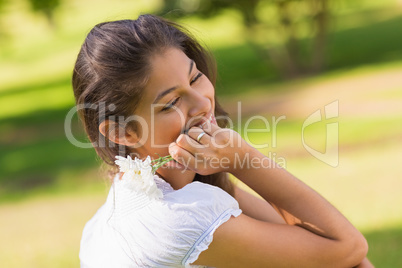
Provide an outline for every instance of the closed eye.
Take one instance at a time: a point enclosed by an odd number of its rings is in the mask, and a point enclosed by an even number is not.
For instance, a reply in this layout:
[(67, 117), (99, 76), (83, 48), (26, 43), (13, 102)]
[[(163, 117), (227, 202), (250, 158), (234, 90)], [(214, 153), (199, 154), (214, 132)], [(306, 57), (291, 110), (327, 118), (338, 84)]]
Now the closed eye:
[(190, 85), (197, 81), (203, 74), (200, 72), (190, 81)]
[(165, 106), (163, 107), (161, 111), (165, 111), (169, 110), (175, 106), (180, 99), (180, 97), (177, 97), (177, 98), (173, 100), (173, 101), (169, 103)]
[[(177, 98), (173, 100), (173, 101), (169, 103), (160, 110), (162, 111), (167, 111), (173, 108), (177, 103), (180, 99), (180, 97), (177, 97)], [(196, 82), (203, 74), (200, 72), (190, 81), (190, 85)]]

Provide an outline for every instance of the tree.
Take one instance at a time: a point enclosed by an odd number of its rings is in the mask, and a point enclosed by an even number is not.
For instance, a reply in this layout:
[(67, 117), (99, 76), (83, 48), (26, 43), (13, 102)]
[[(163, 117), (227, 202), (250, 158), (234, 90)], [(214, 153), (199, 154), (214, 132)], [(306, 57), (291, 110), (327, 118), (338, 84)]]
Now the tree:
[(7, 34), (4, 30), (5, 27), (3, 25), (3, 16), (1, 16), (1, 15), (3, 12), (3, 7), (5, 6), (6, 2), (6, 0), (0, 0), (0, 38), (0, 42), (4, 42), (3, 41), (7, 35)]
[(56, 8), (60, 6), (60, 0), (27, 0), (30, 4), (33, 11), (36, 12), (43, 13), (46, 17), (50, 25), (53, 26), (55, 25), (54, 20), (54, 12)]
[[(324, 68), (326, 47), (330, 18), (330, 9), (329, 0), (191, 0), (164, 0), (164, 5), (161, 13), (177, 17), (188, 15), (207, 17), (215, 16), (225, 9), (236, 9), (242, 16), (248, 41), (263, 60), (272, 62), (284, 77), (294, 77), (310, 73), (320, 72)], [(169, 11), (180, 9), (181, 12), (170, 13)]]

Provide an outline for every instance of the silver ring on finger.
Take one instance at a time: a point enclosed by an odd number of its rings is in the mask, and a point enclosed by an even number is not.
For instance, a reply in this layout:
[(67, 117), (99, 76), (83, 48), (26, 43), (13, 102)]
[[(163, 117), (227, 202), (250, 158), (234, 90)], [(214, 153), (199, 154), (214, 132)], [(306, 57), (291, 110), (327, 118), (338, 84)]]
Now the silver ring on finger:
[(201, 138), (207, 133), (204, 132), (200, 133), (197, 137), (197, 141), (200, 142)]

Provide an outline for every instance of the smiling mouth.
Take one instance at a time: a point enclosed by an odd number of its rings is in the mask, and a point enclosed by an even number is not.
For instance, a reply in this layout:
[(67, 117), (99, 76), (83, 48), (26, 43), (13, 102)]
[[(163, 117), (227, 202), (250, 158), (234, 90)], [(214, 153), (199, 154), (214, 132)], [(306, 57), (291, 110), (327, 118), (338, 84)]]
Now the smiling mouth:
[(217, 126), (217, 122), (215, 116), (211, 113), (208, 118), (204, 117), (197, 123), (192, 125), (188, 128), (182, 130), (183, 135), (184, 134), (187, 134), (189, 129), (194, 126), (198, 127), (203, 128), (209, 123), (210, 124), (216, 124)]
[(208, 119), (201, 123), (202, 124), (196, 125), (202, 128), (204, 128), (204, 126), (208, 123), (212, 124), (212, 123), (216, 124), (216, 120), (213, 114), (211, 113)]

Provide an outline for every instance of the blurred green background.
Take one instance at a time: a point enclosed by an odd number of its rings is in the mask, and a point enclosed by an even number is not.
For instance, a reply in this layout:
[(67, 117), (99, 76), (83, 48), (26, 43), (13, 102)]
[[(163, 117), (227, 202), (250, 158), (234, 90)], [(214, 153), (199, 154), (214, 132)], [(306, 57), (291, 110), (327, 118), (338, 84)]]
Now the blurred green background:
[[(365, 234), (370, 245), (369, 258), (378, 267), (402, 267), (402, 193), (402, 0), (374, 0), (342, 1), (332, 1), (324, 64), (320, 70), (286, 73), (261, 55), (256, 47), (262, 38), (250, 37), (250, 28), (245, 28), (241, 13), (236, 8), (224, 8), (212, 16), (196, 16), (184, 13), (178, 20), (188, 26), (213, 52), (217, 60), (219, 75), (217, 92), (224, 107), (231, 113), (235, 128), (241, 131), (248, 119), (255, 115), (264, 116), (272, 124), (271, 116), (287, 116), (277, 124), (276, 132), (265, 128), (261, 120), (251, 120), (250, 126), (263, 131), (248, 135), (249, 141), (255, 144), (271, 144), (263, 152), (286, 165), (287, 169), (327, 198)], [(86, 35), (95, 24), (103, 21), (137, 17), (140, 13), (161, 12), (163, 1), (98, 0), (62, 1), (51, 13), (35, 11), (27, 0), (2, 0), (0, 4), (0, 258), (1, 267), (77, 267), (80, 236), (84, 225), (104, 202), (109, 187), (106, 170), (92, 149), (79, 148), (71, 144), (66, 137), (64, 125), (67, 113), (75, 106), (70, 81), (75, 58)], [(308, 145), (321, 151), (325, 150), (326, 123), (337, 122), (339, 126), (339, 166), (332, 167), (309, 154), (304, 147), (301, 138), (303, 122), (309, 115), (335, 101), (339, 101), (339, 117), (312, 125), (305, 129), (304, 140)], [(301, 45), (301, 58), (311, 56), (307, 49), (312, 37), (302, 26), (297, 40)], [(71, 122), (73, 136), (84, 143), (86, 138), (76, 117)], [(260, 8), (258, 16), (268, 23), (276, 14), (274, 9)], [(178, 3), (193, 12), (197, 7), (189, 0)], [(281, 38), (268, 40), (280, 49)], [(305, 25), (297, 10), (289, 15), (296, 16)], [(263, 29), (257, 26), (258, 37)], [(237, 108), (241, 100), (241, 111)]]

